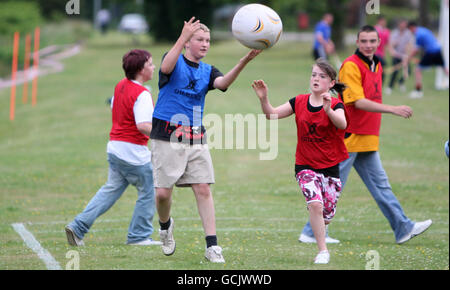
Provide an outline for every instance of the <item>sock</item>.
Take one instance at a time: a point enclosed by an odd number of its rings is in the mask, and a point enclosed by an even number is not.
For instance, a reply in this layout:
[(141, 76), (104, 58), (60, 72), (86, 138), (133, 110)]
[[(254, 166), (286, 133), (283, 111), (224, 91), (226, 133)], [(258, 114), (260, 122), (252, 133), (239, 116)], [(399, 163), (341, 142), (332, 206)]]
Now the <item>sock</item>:
[(211, 236), (206, 236), (205, 239), (206, 240), (207, 248), (211, 247), (212, 246), (217, 246), (217, 236), (215, 235), (209, 235)]
[(164, 223), (160, 221), (159, 222), (161, 231), (162, 230), (168, 230), (169, 226), (170, 228), (171, 221), (170, 216), (168, 221)]
[(417, 86), (416, 84), (416, 89), (417, 91), (421, 91), (422, 89), (422, 85), (418, 84)]

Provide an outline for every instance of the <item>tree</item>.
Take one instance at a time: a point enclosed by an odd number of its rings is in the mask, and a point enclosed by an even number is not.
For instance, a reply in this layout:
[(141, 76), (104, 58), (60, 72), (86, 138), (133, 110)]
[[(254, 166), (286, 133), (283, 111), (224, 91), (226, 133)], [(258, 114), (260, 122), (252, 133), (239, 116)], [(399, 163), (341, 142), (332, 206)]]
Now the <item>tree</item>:
[(420, 0), (419, 5), (419, 24), (422, 26), (428, 27), (429, 25), (429, 1), (425, 0)]
[(195, 17), (208, 26), (212, 24), (213, 4), (211, 0), (166, 0), (162, 1), (158, 0), (148, 0), (144, 2), (144, 13), (150, 25), (150, 33), (159, 41), (173, 41), (177, 39), (183, 26), (183, 21), (188, 21), (193, 15)]
[(335, 44), (337, 50), (341, 49), (345, 47), (345, 15), (347, 15), (346, 6), (347, 8), (347, 0), (327, 0), (328, 12), (332, 14), (334, 19), (332, 27), (333, 31), (332, 35), (332, 39)]

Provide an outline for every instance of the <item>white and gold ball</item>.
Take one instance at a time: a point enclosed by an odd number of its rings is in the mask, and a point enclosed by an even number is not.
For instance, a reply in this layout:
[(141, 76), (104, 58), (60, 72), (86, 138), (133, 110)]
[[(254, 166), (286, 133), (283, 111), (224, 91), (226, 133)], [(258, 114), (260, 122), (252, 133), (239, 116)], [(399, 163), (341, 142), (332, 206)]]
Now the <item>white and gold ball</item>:
[(234, 37), (245, 46), (254, 49), (266, 49), (271, 47), (276, 44), (280, 37), (282, 32), (282, 22), (280, 17), (273, 9), (261, 4), (248, 4), (239, 9), (234, 16), (232, 23), (232, 32)]

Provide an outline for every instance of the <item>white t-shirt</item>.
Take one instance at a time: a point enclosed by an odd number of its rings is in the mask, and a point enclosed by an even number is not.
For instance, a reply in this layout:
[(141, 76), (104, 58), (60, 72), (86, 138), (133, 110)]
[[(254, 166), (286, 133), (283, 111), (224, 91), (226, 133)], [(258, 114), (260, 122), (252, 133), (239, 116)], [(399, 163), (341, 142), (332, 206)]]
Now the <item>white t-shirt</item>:
[[(147, 146), (143, 145), (139, 145), (127, 142), (121, 141), (109, 141), (107, 145), (107, 153), (113, 154), (120, 159), (137, 166), (143, 165), (151, 161), (151, 153)], [(138, 97), (134, 105), (133, 110), (135, 118), (135, 123), (137, 124), (145, 122), (152, 122), (153, 110), (154, 110), (152, 98), (151, 94), (145, 89)], [(111, 102), (111, 108), (113, 107), (114, 99), (113, 95)], [(141, 85), (138, 81), (133, 80), (134, 83)]]

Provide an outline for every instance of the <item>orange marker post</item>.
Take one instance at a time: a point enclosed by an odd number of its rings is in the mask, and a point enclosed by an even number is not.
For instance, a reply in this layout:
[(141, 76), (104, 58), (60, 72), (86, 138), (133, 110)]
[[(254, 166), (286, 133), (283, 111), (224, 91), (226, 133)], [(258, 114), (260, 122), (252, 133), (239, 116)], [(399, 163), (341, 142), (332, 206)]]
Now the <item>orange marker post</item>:
[(12, 81), (10, 100), (10, 120), (13, 121), (15, 117), (15, 107), (16, 87), (16, 77), (18, 58), (19, 38), (19, 32), (15, 32), (14, 34), (13, 51), (12, 73), (11, 79)]
[(24, 104), (27, 103), (28, 99), (28, 72), (30, 60), (30, 53), (31, 39), (31, 35), (27, 33), (25, 40), (25, 46), (24, 65), (24, 78), (25, 80), (23, 88), (23, 94), (22, 101)]
[(37, 84), (38, 74), (37, 76), (38, 71), (39, 55), (38, 53), (39, 49), (40, 31), (39, 27), (37, 27), (34, 32), (34, 45), (33, 64), (34, 72), (35, 72), (32, 83), (32, 106), (35, 106), (37, 102)]

